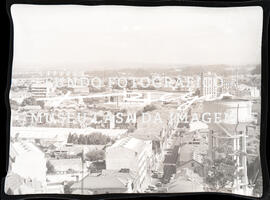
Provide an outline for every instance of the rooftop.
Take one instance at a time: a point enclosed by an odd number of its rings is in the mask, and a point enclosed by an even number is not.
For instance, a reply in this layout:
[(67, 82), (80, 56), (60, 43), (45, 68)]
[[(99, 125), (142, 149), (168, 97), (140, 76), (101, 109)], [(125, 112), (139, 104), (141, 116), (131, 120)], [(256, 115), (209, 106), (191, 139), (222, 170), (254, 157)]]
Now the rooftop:
[(142, 151), (144, 149), (145, 145), (146, 145), (144, 141), (133, 137), (127, 137), (123, 138), (119, 140), (118, 140), (110, 147), (108, 148), (122, 147), (138, 153)]
[(54, 167), (56, 172), (57, 171), (63, 171), (67, 172), (68, 170), (81, 171), (82, 171), (82, 162), (81, 158), (75, 158), (73, 159), (50, 159), (49, 161)]
[(89, 175), (85, 177), (85, 178), (78, 182), (73, 184), (71, 187), (73, 189), (81, 189), (82, 181), (83, 181), (84, 188), (89, 190), (108, 189), (121, 189), (126, 190), (127, 188), (126, 186), (129, 181), (133, 181), (136, 177), (134, 173), (130, 172), (126, 173), (124, 173), (114, 170), (103, 170), (101, 174), (93, 175)]
[(11, 143), (10, 148), (10, 154), (11, 158), (13, 158), (19, 155), (30, 154), (35, 154), (41, 156), (45, 155), (44, 154), (36, 145), (30, 142), (26, 142), (25, 141), (21, 142), (17, 142)]
[(168, 192), (171, 193), (177, 193), (196, 192), (204, 192), (203, 182), (201, 177), (190, 170), (189, 169), (185, 169), (178, 173), (176, 174), (176, 178), (172, 182), (168, 184)]

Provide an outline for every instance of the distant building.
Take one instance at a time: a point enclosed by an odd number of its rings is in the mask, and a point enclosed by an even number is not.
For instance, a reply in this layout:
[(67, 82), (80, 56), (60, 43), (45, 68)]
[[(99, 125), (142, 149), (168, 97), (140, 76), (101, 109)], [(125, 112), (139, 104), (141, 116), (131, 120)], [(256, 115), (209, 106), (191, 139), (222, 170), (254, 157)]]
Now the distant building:
[(151, 141), (145, 141), (131, 137), (126, 137), (117, 141), (111, 146), (106, 148), (106, 169), (113, 170), (128, 169), (137, 173), (139, 177), (139, 188), (141, 189), (146, 187), (148, 179), (147, 175), (150, 174), (150, 162), (152, 154), (152, 145)]
[(48, 83), (35, 83), (30, 86), (30, 92), (32, 96), (32, 97), (37, 98), (44, 98), (49, 97), (52, 92), (54, 89), (54, 88), (51, 82), (46, 82)]
[(89, 87), (85, 86), (75, 86), (77, 87), (73, 87), (73, 92), (74, 94), (83, 95), (89, 95)]
[(235, 78), (231, 77), (224, 77), (223, 80), (222, 89), (221, 87), (221, 92), (224, 94), (235, 94), (236, 92), (236, 90), (238, 86), (237, 81), (236, 82)]
[(201, 96), (207, 96), (211, 98), (219, 97), (218, 96), (219, 92), (219, 89), (222, 83), (221, 82), (221, 78), (219, 77), (215, 74), (208, 72), (210, 73), (202, 73), (201, 76)]
[(249, 86), (244, 84), (240, 84), (238, 87), (238, 96), (244, 97), (259, 98), (260, 96), (260, 91), (257, 87), (253, 86)]

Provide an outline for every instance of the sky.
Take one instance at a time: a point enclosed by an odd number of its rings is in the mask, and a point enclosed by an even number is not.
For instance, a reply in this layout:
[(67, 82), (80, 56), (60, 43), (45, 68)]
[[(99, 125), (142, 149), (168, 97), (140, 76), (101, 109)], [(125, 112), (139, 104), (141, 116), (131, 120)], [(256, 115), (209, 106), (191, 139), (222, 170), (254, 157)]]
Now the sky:
[(91, 6), (69, 5), (26, 5), (18, 4), (11, 7), (11, 11), (14, 27), (14, 46), (13, 71), (30, 70), (37, 70), (49, 68), (72, 70), (88, 70), (100, 68), (107, 69), (149, 67), (160, 67), (194, 65), (211, 65), (222, 64), (234, 66), (260, 64), (261, 60), (262, 16), (262, 7), (213, 8), (193, 7), (142, 7), (120, 6)]

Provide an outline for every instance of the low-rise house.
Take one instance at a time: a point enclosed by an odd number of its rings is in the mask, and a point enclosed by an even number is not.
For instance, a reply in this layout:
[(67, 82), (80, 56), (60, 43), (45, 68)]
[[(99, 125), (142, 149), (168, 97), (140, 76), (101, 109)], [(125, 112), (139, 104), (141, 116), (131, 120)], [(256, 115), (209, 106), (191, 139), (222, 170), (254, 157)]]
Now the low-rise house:
[(204, 171), (203, 160), (205, 155), (206, 157), (207, 153), (207, 145), (199, 144), (201, 145), (194, 145), (186, 144), (179, 149), (179, 155), (180, 153), (179, 160), (178, 169), (188, 168), (192, 170), (194, 172), (200, 175), (200, 176), (204, 176)]
[(193, 173), (191, 170), (187, 169), (184, 169), (177, 173), (174, 180), (167, 185), (168, 187), (168, 193), (180, 193), (199, 192), (203, 192), (205, 191), (202, 178), (199, 176)]
[(129, 193), (136, 192), (137, 184), (137, 174), (127, 169), (123, 169), (121, 170), (103, 170), (102, 173), (94, 174), (90, 174), (84, 178), (80, 181), (73, 184), (71, 187), (72, 194), (98, 194), (119, 193)]

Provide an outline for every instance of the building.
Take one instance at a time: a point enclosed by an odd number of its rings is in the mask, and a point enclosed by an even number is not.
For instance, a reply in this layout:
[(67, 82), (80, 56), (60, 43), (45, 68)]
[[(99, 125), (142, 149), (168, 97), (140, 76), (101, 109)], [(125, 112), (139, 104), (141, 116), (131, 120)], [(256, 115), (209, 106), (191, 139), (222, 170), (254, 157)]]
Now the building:
[(10, 160), (11, 162), (9, 163), (11, 172), (17, 174), (21, 177), (29, 180), (36, 181), (40, 182), (41, 186), (45, 191), (46, 189), (46, 163), (45, 154), (36, 146), (32, 143), (23, 141), (24, 142), (12, 142), (10, 148)]
[(32, 84), (30, 87), (30, 92), (32, 95), (32, 97), (39, 98), (46, 98), (48, 93), (48, 86), (44, 83), (34, 83), (36, 84)]
[(83, 95), (89, 95), (89, 87), (85, 86), (77, 86), (73, 87), (73, 92), (74, 94)]
[(106, 169), (111, 170), (129, 169), (129, 170), (133, 171), (138, 174), (139, 180), (139, 189), (143, 189), (146, 188), (148, 180), (148, 176), (150, 173), (150, 162), (152, 154), (152, 141), (145, 141), (131, 137), (126, 137), (117, 141), (111, 146), (106, 148)]
[(222, 88), (220, 88), (222, 85), (222, 81), (220, 77), (219, 77), (215, 74), (209, 72), (207, 73), (202, 73), (201, 76), (201, 96), (206, 96), (210, 98), (214, 98), (218, 97), (220, 89)]
[[(197, 149), (195, 149), (191, 147), (193, 145), (184, 145), (181, 150), (181, 147), (180, 150), (180, 161), (178, 169), (182, 169), (187, 168), (198, 174), (202, 177), (204, 176), (204, 169), (203, 160), (204, 156), (206, 153), (204, 155), (204, 151), (207, 149), (204, 147), (197, 147)], [(201, 150), (203, 151), (200, 151)]]
[[(136, 129), (133, 134), (132, 132), (130, 135), (135, 138), (146, 141), (150, 141), (152, 144), (152, 155), (149, 160), (151, 165), (151, 170), (154, 171), (161, 173), (159, 174), (163, 173), (163, 161), (165, 156), (165, 152), (163, 149), (162, 143), (162, 139), (160, 136), (156, 135), (147, 134), (144, 132), (146, 134), (138, 134), (138, 129)], [(143, 131), (143, 130), (144, 129), (140, 130)]]
[(132, 193), (137, 191), (136, 188), (137, 174), (129, 170), (104, 170), (100, 173), (96, 174), (90, 174), (84, 178), (80, 181), (75, 183), (71, 186), (71, 190), (72, 194), (98, 194), (119, 193)]
[(180, 193), (199, 192), (203, 192), (205, 191), (203, 183), (203, 179), (198, 175), (192, 172), (190, 169), (186, 168), (184, 169), (181, 170), (181, 171), (177, 173), (174, 180), (168, 184), (168, 193)]
[(255, 119), (253, 119), (252, 110), (252, 102), (248, 100), (237, 98), (237, 99), (230, 97), (224, 97), (224, 98), (212, 101), (205, 101), (203, 104), (203, 113), (207, 112), (212, 114), (219, 113), (221, 114), (221, 121), (225, 123), (231, 124), (244, 123), (251, 122)]
[(237, 93), (236, 89), (237, 91), (238, 85), (237, 81), (234, 77), (230, 76), (228, 77), (224, 77), (223, 80), (222, 88), (221, 88), (222, 90), (220, 91), (224, 94), (235, 94)]
[(244, 84), (239, 84), (238, 89), (238, 96), (250, 98), (259, 98), (261, 94), (260, 95), (260, 91), (257, 87), (253, 86), (249, 86)]

